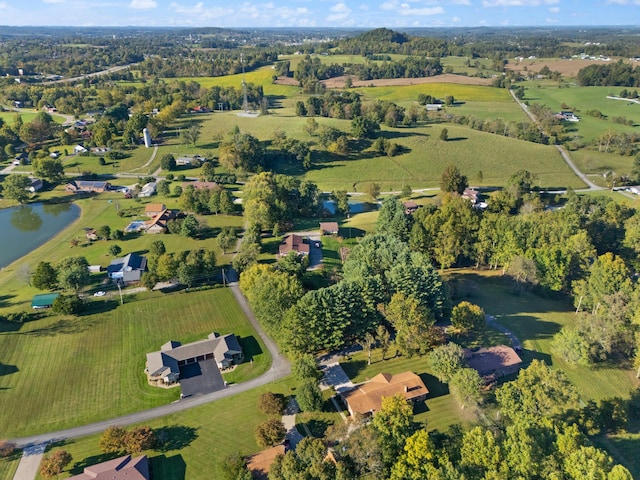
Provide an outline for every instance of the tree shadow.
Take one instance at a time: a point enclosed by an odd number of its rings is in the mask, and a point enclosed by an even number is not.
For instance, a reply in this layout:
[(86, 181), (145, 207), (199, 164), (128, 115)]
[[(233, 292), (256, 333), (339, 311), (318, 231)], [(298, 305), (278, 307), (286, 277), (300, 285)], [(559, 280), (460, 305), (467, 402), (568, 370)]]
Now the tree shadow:
[(448, 384), (441, 382), (438, 378), (431, 374), (427, 373), (421, 373), (419, 375), (429, 391), (426, 400), (437, 398), (441, 396), (447, 395), (450, 393)]
[[(305, 432), (303, 425), (306, 425), (313, 437), (318, 438), (323, 438), (327, 429), (331, 424), (331, 423), (326, 420), (316, 418), (312, 418), (305, 422), (301, 422), (296, 424), (296, 429), (300, 432)], [(331, 408), (333, 408), (332, 405), (331, 403)]]
[(466, 137), (449, 137), (447, 140), (447, 142), (455, 142), (467, 140), (469, 139)]
[(367, 360), (349, 360), (340, 363), (347, 376), (352, 379), (357, 377), (367, 366)]
[(22, 332), (21, 335), (26, 335), (39, 337), (46, 336), (51, 336), (63, 334), (74, 334), (83, 332), (91, 328), (93, 322), (87, 322), (84, 318), (81, 322), (79, 318), (67, 319), (69, 318), (63, 318), (48, 326), (39, 328), (26, 332)]
[(119, 304), (119, 300), (113, 299), (108, 300), (100, 299), (102, 300), (89, 302), (85, 304), (85, 309), (78, 316), (88, 316), (96, 314), (109, 312), (115, 310)]
[(247, 337), (241, 337), (238, 339), (243, 351), (244, 357), (244, 363), (253, 361), (253, 357), (258, 355), (263, 354), (263, 352), (258, 342), (254, 336)]
[(9, 375), (15, 373), (19, 371), (18, 367), (14, 365), (4, 364), (0, 362), (0, 377), (2, 376)]
[(181, 454), (170, 456), (163, 455), (152, 457), (150, 460), (151, 466), (152, 478), (160, 479), (183, 480), (186, 478), (186, 464)]
[(180, 450), (189, 446), (198, 436), (196, 428), (183, 425), (171, 425), (154, 430), (159, 446), (154, 450), (165, 453), (176, 450)]

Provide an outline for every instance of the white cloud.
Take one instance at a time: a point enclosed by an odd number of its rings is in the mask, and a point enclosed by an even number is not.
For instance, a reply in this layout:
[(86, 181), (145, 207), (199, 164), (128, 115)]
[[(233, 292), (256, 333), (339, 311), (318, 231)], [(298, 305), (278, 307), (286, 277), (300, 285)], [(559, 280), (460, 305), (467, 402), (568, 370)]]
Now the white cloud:
[(59, 4), (64, 3), (64, 0), (41, 0), (44, 2), (42, 3), (53, 4)]
[(401, 3), (397, 0), (387, 0), (380, 5), (381, 10), (391, 10), (402, 16), (431, 16), (445, 13), (444, 9), (440, 6), (416, 8), (412, 7), (409, 3), (405, 2)]
[(640, 0), (606, 0), (606, 4), (631, 5), (640, 5)]
[(524, 6), (530, 6), (551, 5), (559, 3), (559, 0), (483, 0), (483, 7), (501, 7)]
[(454, 23), (457, 23), (461, 21), (460, 17), (455, 16), (450, 20)]
[(131, 3), (129, 4), (129, 8), (135, 9), (139, 9), (143, 10), (156, 8), (158, 3), (154, 0), (131, 0)]
[[(329, 10), (332, 13), (326, 17), (327, 21), (333, 23), (338, 23), (345, 24), (351, 13), (351, 9), (344, 3), (340, 2), (332, 6)], [(352, 23), (351, 21), (347, 23)]]
[(0, 2), (0, 10), (8, 10), (8, 4), (7, 6), (6, 2)]
[(557, 13), (561, 10), (560, 9), (559, 7), (551, 7), (550, 9), (549, 7), (549, 12), (552, 13)]
[(546, 18), (546, 22), (548, 23), (552, 23), (553, 24), (558, 23), (558, 20), (556, 19), (550, 18)]
[(235, 11), (231, 8), (216, 7), (210, 8), (205, 8), (204, 3), (200, 2), (194, 5), (185, 5), (174, 2), (170, 4), (169, 9), (178, 14), (190, 17), (195, 17), (199, 20), (203, 19), (207, 20), (211, 19), (215, 19), (232, 14)]

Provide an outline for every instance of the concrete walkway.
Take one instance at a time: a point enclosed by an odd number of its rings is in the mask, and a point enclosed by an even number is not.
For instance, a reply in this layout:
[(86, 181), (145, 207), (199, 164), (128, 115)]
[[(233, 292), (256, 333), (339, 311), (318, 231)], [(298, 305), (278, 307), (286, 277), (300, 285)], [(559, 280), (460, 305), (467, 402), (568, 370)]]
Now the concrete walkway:
[(22, 457), (14, 476), (14, 480), (31, 480), (36, 478), (45, 450), (47, 443), (40, 443), (42, 444), (33, 445), (24, 449)]
[(299, 442), (304, 438), (296, 428), (296, 414), (300, 412), (299, 407), (295, 398), (292, 398), (289, 402), (285, 409), (285, 413), (282, 416), (282, 422), (286, 431), (285, 439), (288, 443), (291, 450), (295, 449)]

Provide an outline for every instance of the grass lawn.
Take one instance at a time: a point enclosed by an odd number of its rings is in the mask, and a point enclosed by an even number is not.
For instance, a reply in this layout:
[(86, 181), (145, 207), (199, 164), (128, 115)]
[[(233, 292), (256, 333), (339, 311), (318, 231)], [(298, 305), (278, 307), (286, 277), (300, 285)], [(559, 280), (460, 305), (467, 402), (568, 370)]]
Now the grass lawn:
[(575, 385), (583, 400), (598, 400), (615, 396), (628, 397), (629, 393), (636, 385), (634, 372), (609, 365), (599, 365), (591, 368), (587, 367), (569, 365), (551, 351), (550, 344), (553, 336), (561, 327), (571, 325), (576, 321), (571, 304), (566, 301), (542, 297), (534, 294), (516, 295), (512, 293), (508, 280), (497, 271), (478, 271), (463, 270), (449, 275), (457, 279), (458, 289), (460, 299), (464, 299), (482, 306), (486, 313), (496, 316), (497, 321), (512, 331), (521, 340), (525, 349), (523, 360), (527, 363), (536, 358), (564, 371), (568, 377)]
[(17, 372), (2, 377), (0, 385), (3, 390), (3, 414), (0, 420), (0, 430), (7, 436), (20, 436), (88, 423), (167, 403), (178, 398), (179, 388), (165, 389), (149, 386), (143, 373), (146, 353), (156, 350), (165, 342), (172, 339), (187, 343), (204, 338), (214, 330), (222, 334), (232, 332), (241, 338), (241, 343), (248, 351), (247, 360), (253, 357), (253, 362), (239, 367), (235, 373), (238, 380), (253, 377), (266, 371), (270, 363), (270, 356), (236, 303), (230, 290), (219, 288), (195, 292), (167, 294), (158, 293), (137, 295), (135, 301), (126, 296), (124, 305), (120, 306), (115, 297), (93, 302), (90, 313), (79, 317), (47, 316), (20, 326), (1, 323), (0, 349), (3, 353), (3, 364), (17, 367)]
[(21, 450), (15, 453), (11, 456), (7, 458), (0, 458), (0, 479), (4, 479), (9, 480), (13, 479), (16, 470), (20, 461), (22, 454)]
[(504, 89), (488, 86), (483, 86), (447, 83), (430, 83), (426, 84), (417, 84), (402, 86), (388, 86), (366, 87), (353, 88), (352, 90), (362, 94), (367, 99), (375, 99), (386, 100), (398, 103), (409, 101), (417, 101), (418, 95), (422, 93), (429, 94), (437, 98), (443, 98), (449, 95), (453, 95), (457, 102), (513, 102), (508, 91)]
[(594, 441), (597, 446), (605, 449), (611, 454), (615, 461), (621, 463), (630, 471), (634, 478), (640, 478), (640, 457), (637, 455), (640, 448), (640, 435), (636, 424), (633, 432), (625, 432), (600, 436), (595, 438)]
[[(365, 184), (375, 182), (380, 184), (383, 190), (401, 190), (403, 184), (409, 183), (413, 188), (438, 186), (440, 175), (449, 163), (453, 163), (471, 179), (476, 179), (482, 171), (482, 186), (503, 186), (511, 175), (521, 169), (526, 169), (536, 174), (540, 186), (551, 188), (561, 187), (583, 188), (583, 184), (566, 165), (555, 148), (477, 131), (454, 125), (426, 125), (408, 129), (393, 129), (383, 128), (383, 135), (403, 147), (404, 153), (393, 157), (372, 157), (357, 150), (348, 157), (321, 155), (312, 169), (304, 173), (304, 177), (317, 183), (322, 190), (330, 191), (342, 189), (352, 191), (354, 181), (358, 191), (363, 190)], [(440, 131), (446, 126), (450, 141), (444, 142), (439, 140)], [(281, 165), (278, 170), (292, 174), (287, 165)]]
[[(214, 478), (223, 478), (223, 460), (229, 455), (238, 452), (244, 455), (250, 455), (260, 450), (254, 439), (255, 427), (269, 418), (258, 410), (258, 401), (261, 394), (267, 391), (289, 395), (293, 393), (293, 383), (289, 378), (251, 390), (242, 394), (222, 399), (209, 404), (145, 423), (155, 429), (160, 436), (166, 439), (165, 446), (161, 451), (152, 451), (144, 452), (150, 456), (154, 480), (174, 480), (178, 479), (207, 480)], [(69, 441), (62, 447), (72, 454), (73, 462), (61, 478), (67, 478), (72, 475), (81, 473), (84, 467), (113, 457), (102, 456), (98, 446), (100, 434), (80, 439)]]
[(570, 152), (570, 156), (578, 168), (583, 172), (589, 174), (599, 174), (590, 178), (593, 182), (605, 186), (606, 182), (602, 174), (612, 171), (619, 175), (623, 175), (630, 174), (633, 168), (634, 157), (630, 156), (624, 156), (613, 153), (598, 152), (597, 150), (585, 149), (575, 150)]
[[(19, 114), (23, 122), (26, 123), (31, 122), (36, 116), (38, 112), (32, 109), (26, 110), (22, 109), (19, 111), (6, 111), (0, 112), (0, 119), (1, 119), (10, 126), (13, 125), (17, 114)], [(64, 123), (66, 119), (62, 116), (54, 113), (50, 114), (52, 118), (55, 123), (60, 124)]]
[[(563, 103), (574, 109), (581, 121), (569, 126), (588, 143), (596, 139), (606, 132), (610, 131), (632, 133), (638, 133), (639, 127), (622, 125), (612, 122), (611, 117), (623, 117), (634, 120), (637, 126), (640, 122), (640, 104), (607, 99), (608, 95), (618, 95), (624, 87), (588, 87), (568, 86), (564, 88), (560, 88), (543, 83), (533, 82), (526, 82), (525, 100), (530, 102), (543, 104), (555, 111), (560, 111)], [(600, 119), (586, 115), (586, 110), (598, 110), (609, 118)]]

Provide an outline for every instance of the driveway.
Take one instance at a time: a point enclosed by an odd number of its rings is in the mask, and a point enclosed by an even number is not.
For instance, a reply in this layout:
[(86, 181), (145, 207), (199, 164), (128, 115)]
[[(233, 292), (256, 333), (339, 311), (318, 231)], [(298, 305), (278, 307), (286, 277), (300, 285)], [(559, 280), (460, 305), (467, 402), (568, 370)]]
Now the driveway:
[(324, 376), (321, 380), (320, 385), (321, 391), (333, 387), (338, 394), (340, 394), (355, 388), (354, 384), (351, 381), (342, 368), (339, 363), (333, 363), (323, 367)]
[(214, 359), (208, 359), (198, 362), (180, 367), (180, 383), (183, 396), (186, 397), (208, 394), (225, 388), (225, 383)]

